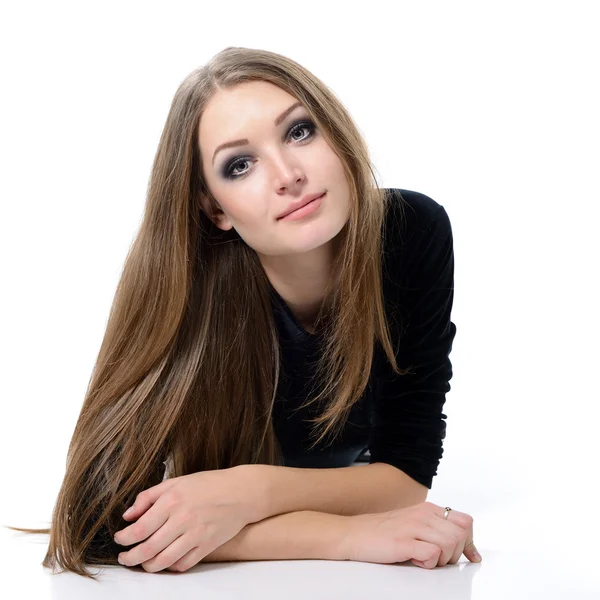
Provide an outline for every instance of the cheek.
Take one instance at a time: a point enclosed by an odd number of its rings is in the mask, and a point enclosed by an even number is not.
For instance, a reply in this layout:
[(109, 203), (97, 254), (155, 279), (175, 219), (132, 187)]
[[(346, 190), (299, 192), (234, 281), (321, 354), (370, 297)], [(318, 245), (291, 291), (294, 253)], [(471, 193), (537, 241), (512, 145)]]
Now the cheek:
[(238, 225), (241, 227), (251, 227), (255, 221), (259, 220), (262, 202), (258, 199), (264, 197), (258, 194), (252, 189), (253, 185), (247, 186), (237, 185), (235, 194), (231, 194), (221, 197), (221, 205), (224, 211), (231, 220), (234, 221), (234, 225)]
[(239, 195), (236, 205), (236, 215), (239, 220), (249, 227), (256, 228), (264, 228), (269, 216), (269, 206), (266, 200), (268, 196), (266, 190), (270, 189), (264, 178), (257, 172), (248, 180), (247, 185), (240, 185), (237, 191)]
[(269, 229), (269, 223), (270, 215), (265, 198), (264, 188), (262, 186), (260, 194), (255, 193), (250, 189), (244, 189), (240, 186), (235, 200), (230, 203), (230, 209), (228, 215), (232, 222), (233, 226), (241, 237), (245, 239), (249, 245), (254, 246), (254, 241), (264, 239)]
[(315, 167), (319, 173), (324, 177), (321, 180), (325, 185), (344, 176), (344, 171), (342, 163), (337, 155), (328, 145), (324, 144), (323, 150), (319, 154), (315, 163)]

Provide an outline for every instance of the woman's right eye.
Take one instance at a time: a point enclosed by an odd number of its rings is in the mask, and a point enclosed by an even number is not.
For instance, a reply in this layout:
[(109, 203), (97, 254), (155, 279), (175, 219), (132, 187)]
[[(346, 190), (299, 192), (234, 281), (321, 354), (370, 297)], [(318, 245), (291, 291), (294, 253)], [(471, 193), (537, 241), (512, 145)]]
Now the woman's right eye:
[(250, 158), (243, 158), (235, 161), (236, 162), (231, 163), (230, 167), (226, 169), (225, 176), (230, 179), (234, 179), (239, 177), (243, 174), (234, 174), (235, 169), (244, 164), (250, 162)]

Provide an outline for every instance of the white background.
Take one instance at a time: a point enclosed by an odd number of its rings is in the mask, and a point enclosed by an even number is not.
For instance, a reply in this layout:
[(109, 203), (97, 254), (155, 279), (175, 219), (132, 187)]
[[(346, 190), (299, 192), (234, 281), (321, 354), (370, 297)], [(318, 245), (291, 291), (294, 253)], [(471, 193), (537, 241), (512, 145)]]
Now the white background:
[[(1, 93), (0, 98), (0, 249), (2, 276), (0, 349), (3, 477), (0, 499), (0, 525), (46, 527), (64, 474), (66, 452), (100, 345), (124, 260), (141, 220), (151, 164), (174, 92), (185, 76), (228, 45), (262, 48), (290, 56), (324, 81), (347, 107), (369, 145), (381, 185), (420, 191), (445, 206), (453, 227), (455, 250), (455, 290), (453, 318), (458, 330), (451, 356), (454, 372), (445, 407), (448, 429), (443, 458), (427, 500), (471, 514), (475, 520), (475, 542), (484, 559), (475, 578), (453, 581), (463, 598), (517, 597), (505, 570), (521, 565), (523, 597), (536, 562), (557, 561), (568, 589), (580, 584), (579, 598), (600, 583), (590, 572), (597, 561), (597, 448), (599, 416), (598, 221), (600, 193), (599, 3), (590, 1), (414, 2), (371, 1), (361, 6), (345, 2), (2, 2), (0, 16)], [(45, 549), (43, 538), (1, 530), (4, 566), (21, 552), (18, 564), (40, 599), (57, 593), (40, 564)], [(306, 562), (325, 574), (342, 564)], [(248, 563), (237, 568), (276, 569), (275, 563)], [(544, 593), (562, 597), (556, 581)], [(443, 575), (412, 567), (418, 577)], [(356, 564), (355, 569), (386, 569), (381, 565)], [(373, 593), (373, 575), (365, 570), (365, 582)], [(34, 538), (35, 554), (26, 554)]]

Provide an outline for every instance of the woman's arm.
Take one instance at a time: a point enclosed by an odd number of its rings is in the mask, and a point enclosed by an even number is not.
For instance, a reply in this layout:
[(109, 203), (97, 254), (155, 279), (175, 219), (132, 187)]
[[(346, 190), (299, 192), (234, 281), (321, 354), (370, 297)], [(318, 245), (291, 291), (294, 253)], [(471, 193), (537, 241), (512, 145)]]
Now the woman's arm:
[(278, 515), (247, 525), (233, 538), (203, 558), (200, 562), (213, 562), (267, 560), (317, 559), (332, 560), (347, 560), (342, 549), (348, 522), (352, 517), (312, 511), (298, 511)]

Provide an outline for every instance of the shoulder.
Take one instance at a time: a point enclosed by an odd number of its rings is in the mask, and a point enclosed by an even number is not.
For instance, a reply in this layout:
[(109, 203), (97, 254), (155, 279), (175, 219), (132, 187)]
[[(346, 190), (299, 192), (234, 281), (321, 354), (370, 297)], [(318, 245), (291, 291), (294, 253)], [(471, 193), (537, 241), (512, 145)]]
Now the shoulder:
[(444, 207), (431, 197), (419, 192), (395, 188), (384, 188), (388, 196), (387, 210), (383, 232), (383, 246), (386, 270), (394, 279), (425, 280), (428, 276), (435, 277), (440, 269), (450, 267), (453, 260), (453, 244), (451, 223)]
[(390, 199), (390, 205), (398, 207), (408, 207), (414, 211), (414, 213), (422, 218), (434, 218), (437, 211), (442, 205), (429, 196), (417, 191), (410, 190), (399, 188), (383, 188)]
[(431, 197), (420, 192), (398, 188), (385, 188), (388, 199), (385, 227), (385, 236), (395, 243), (400, 242), (404, 244), (411, 240), (416, 233), (424, 233), (429, 232), (434, 224), (444, 226), (449, 225), (448, 217), (443, 206)]
[(437, 201), (423, 193), (399, 188), (384, 188), (388, 201), (386, 206), (387, 210), (383, 227), (384, 247), (386, 253), (392, 253), (401, 249), (407, 251), (414, 246), (415, 251), (419, 251), (422, 244), (429, 245), (432, 239), (442, 242), (452, 236), (450, 220), (443, 206)]

